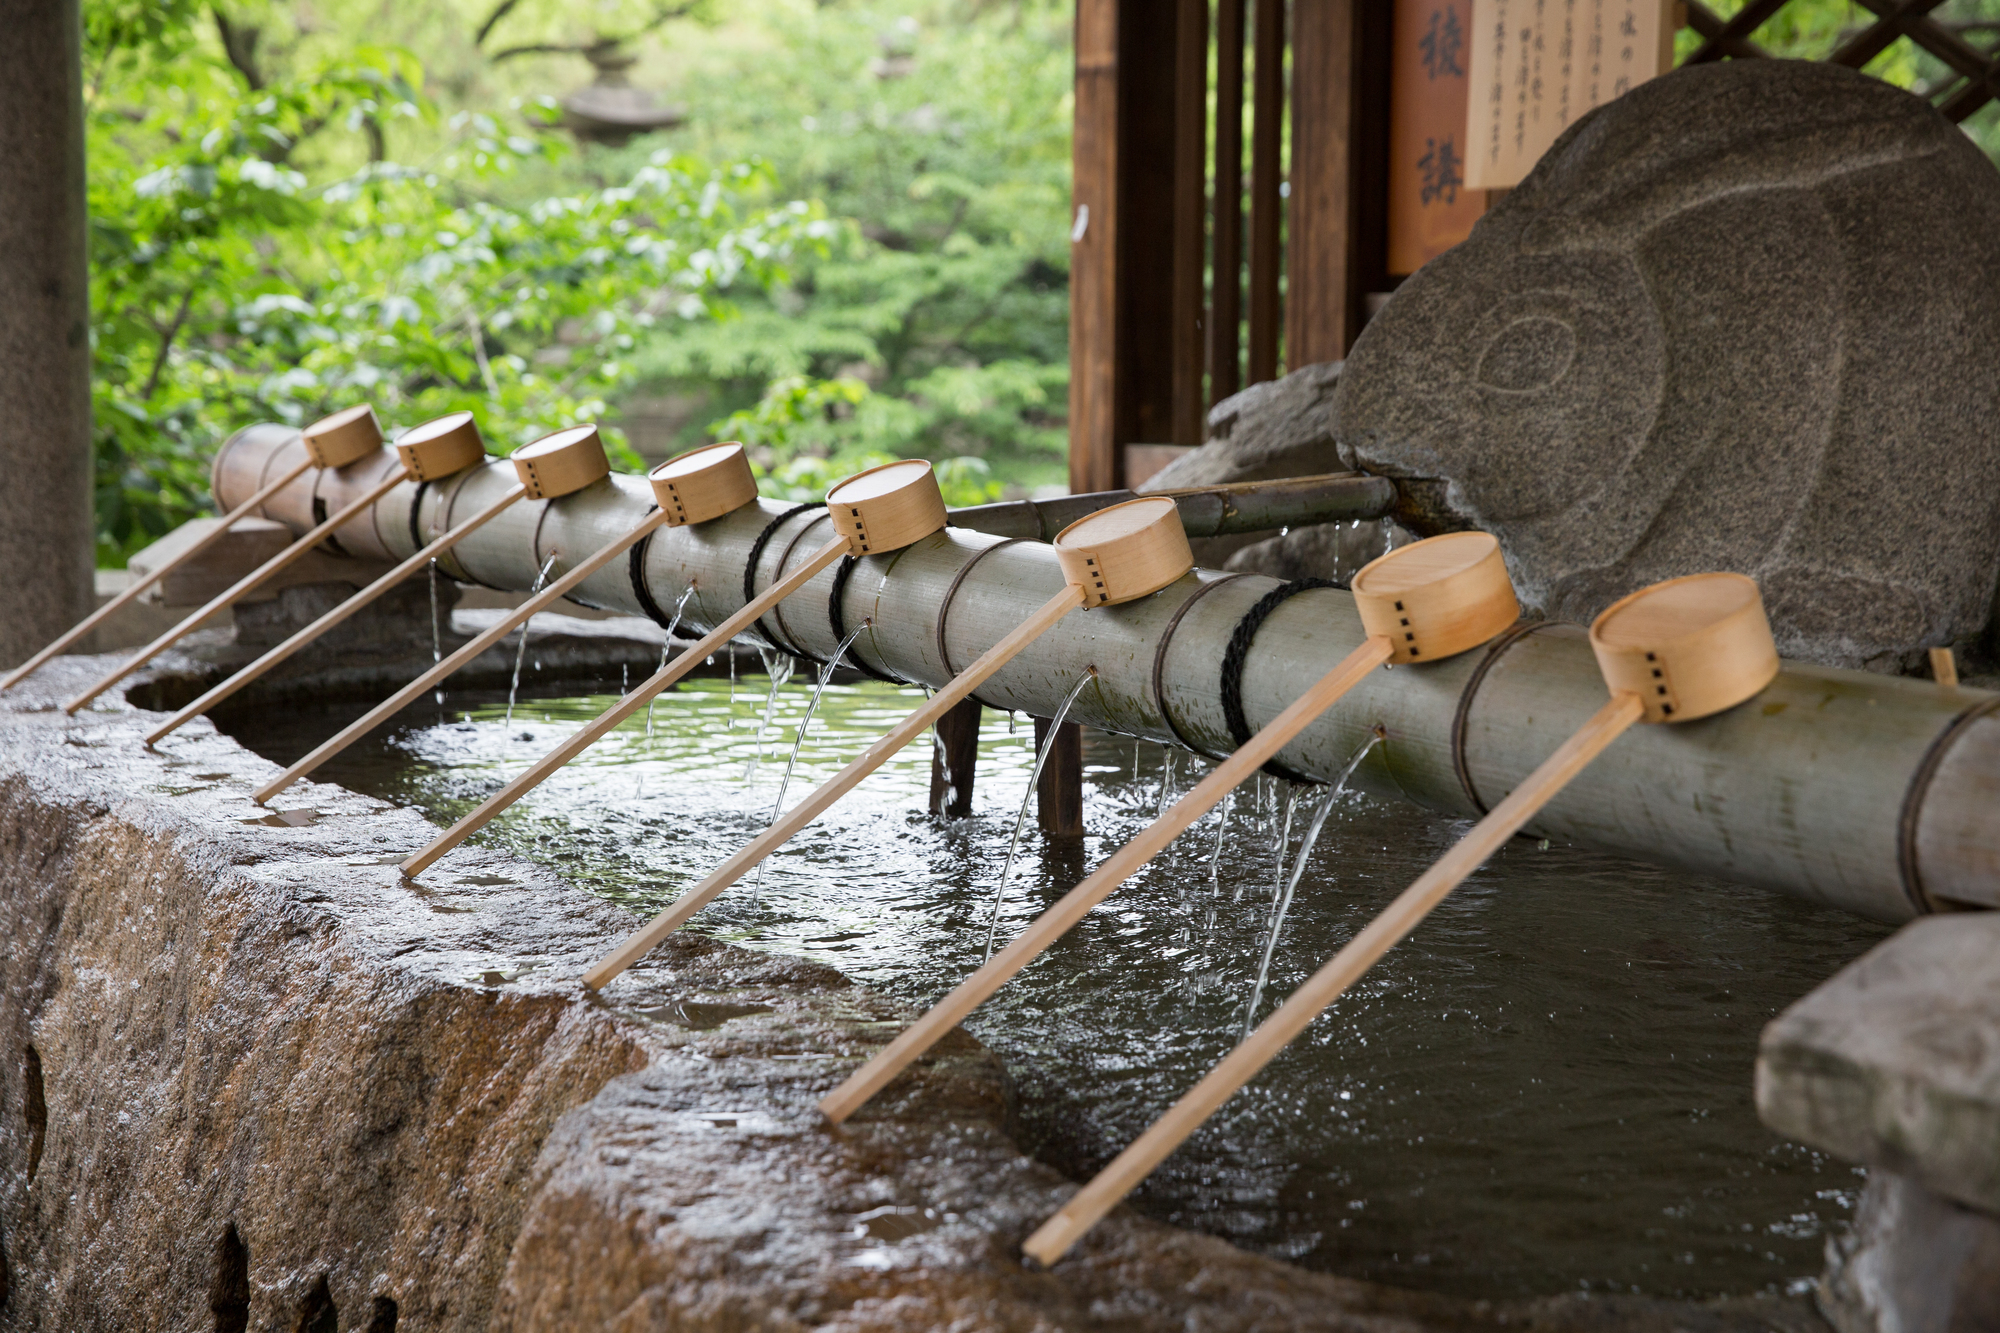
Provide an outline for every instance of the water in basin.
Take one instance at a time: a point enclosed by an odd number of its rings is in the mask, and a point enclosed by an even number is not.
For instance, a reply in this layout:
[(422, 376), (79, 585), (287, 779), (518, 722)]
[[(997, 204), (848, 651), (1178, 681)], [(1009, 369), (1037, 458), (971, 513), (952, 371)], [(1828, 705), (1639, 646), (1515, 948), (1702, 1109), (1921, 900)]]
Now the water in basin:
[[(1590, 851), (1517, 839), (1159, 1170), (1133, 1202), (1152, 1215), (1325, 1271), (1459, 1294), (1500, 1297), (1583, 1289), (1691, 1296), (1794, 1290), (1819, 1270), (1826, 1233), (1844, 1222), (1861, 1181), (1855, 1169), (1771, 1133), (1755, 1118), (1750, 1086), (1758, 1031), (1774, 1014), (1887, 934), (1885, 928), (1766, 891), (1680, 874)], [(1275, 872), (1264, 802), (1250, 786), (1239, 794), (1225, 839), (1212, 931), (1206, 864), (1216, 817), (1205, 820), (973, 1017), (968, 1027), (1003, 1056), (1021, 1089), (1021, 1132), (1035, 1153), (1081, 1178), (1131, 1140), (1235, 1042), (1263, 950)], [(981, 961), (993, 895), (1032, 761), (1032, 727), (988, 711), (982, 734), (974, 818), (946, 823), (926, 814), (930, 746), (914, 744), (773, 858), (755, 898), (747, 881), (723, 895), (692, 926), (747, 947), (811, 956), (911, 1002), (935, 1000)], [(812, 681), (803, 672), (780, 689), (764, 761), (749, 772), (765, 679), (695, 678), (607, 739), (479, 835), (642, 913), (656, 910), (763, 827)], [(611, 695), (527, 699), (504, 725), (505, 696), (461, 694), (415, 706), (318, 776), (452, 821), (612, 701)], [(1465, 830), (1465, 823), (1355, 794), (1336, 807), (1289, 912), (1262, 1009), (1274, 1006)], [(1084, 841), (1054, 846), (1030, 830), (1001, 921), (1003, 941), (1146, 823), (1159, 805), (1163, 749), (1087, 731)], [(920, 691), (867, 681), (830, 687), (800, 753), (789, 805), (921, 702)], [(236, 734), (271, 759), (288, 763), (361, 710), (258, 710)], [(1179, 756), (1178, 790), (1207, 769)]]

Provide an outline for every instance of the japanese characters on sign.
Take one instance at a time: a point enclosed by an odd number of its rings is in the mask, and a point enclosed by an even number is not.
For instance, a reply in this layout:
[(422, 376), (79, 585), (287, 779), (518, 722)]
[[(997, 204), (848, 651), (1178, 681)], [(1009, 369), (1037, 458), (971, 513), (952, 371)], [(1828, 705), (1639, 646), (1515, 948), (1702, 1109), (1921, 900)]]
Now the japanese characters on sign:
[(1465, 238), (1485, 207), (1484, 193), (1467, 188), (1465, 177), (1472, 0), (1397, 0), (1392, 31), (1388, 272), (1405, 275)]
[(1462, 185), (1469, 189), (1511, 188), (1523, 179), (1555, 139), (1584, 114), (1671, 67), (1671, 4), (1662, 0), (1471, 0), (1468, 64), (1470, 88)]

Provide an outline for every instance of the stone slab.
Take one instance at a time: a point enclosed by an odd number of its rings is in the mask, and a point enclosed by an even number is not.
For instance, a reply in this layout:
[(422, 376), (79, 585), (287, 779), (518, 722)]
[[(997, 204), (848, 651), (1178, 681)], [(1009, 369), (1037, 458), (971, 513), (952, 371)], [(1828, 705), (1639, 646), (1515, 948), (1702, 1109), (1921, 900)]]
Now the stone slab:
[(1763, 1031), (1756, 1071), (1756, 1100), (1760, 1116), (1773, 1129), (1853, 1162), (1903, 1173), (1949, 1199), (2000, 1215), (2000, 913), (1964, 913), (1923, 918), (1908, 925), (1779, 1015)]

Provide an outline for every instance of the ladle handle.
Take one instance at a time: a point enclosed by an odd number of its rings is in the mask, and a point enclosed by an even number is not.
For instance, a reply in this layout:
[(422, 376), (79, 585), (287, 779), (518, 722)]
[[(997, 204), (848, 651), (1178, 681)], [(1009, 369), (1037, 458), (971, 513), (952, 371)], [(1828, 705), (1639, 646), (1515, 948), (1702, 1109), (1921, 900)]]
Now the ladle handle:
[(1638, 695), (1620, 691), (1464, 837), (1319, 970), (1204, 1078), (1026, 1240), (1024, 1253), (1050, 1266), (1210, 1116), (1392, 947), (1412, 931), (1439, 902), (1513, 836), (1588, 763), (1641, 718), (1644, 708)]
[(407, 479), (407, 475), (400, 467), (356, 500), (344, 507), (140, 650), (137, 654), (79, 695), (63, 704), (64, 711), (72, 715), (184, 636), (208, 616), (224, 608), (271, 577), (311, 552), (326, 536), (372, 506)]
[(312, 642), (372, 604), (375, 600), (425, 567), (429, 562), (526, 496), (526, 487), (517, 484), (491, 505), (440, 536), (398, 565), (195, 700), (146, 737), (146, 745), (154, 745), (186, 723), (255, 681)]
[(1084, 591), (1073, 583), (1064, 588), (945, 685), (928, 702), (793, 808), (585, 974), (584, 984), (594, 990), (604, 987), (735, 881), (824, 812), (834, 802), (908, 744), (1064, 616), (1084, 604)]
[(158, 567), (129, 584), (127, 588), (0, 680), (0, 691), (5, 691), (76, 642), (167, 575), (196, 557), (223, 538), (235, 523), (313, 466), (311, 458), (307, 456), (291, 469), (257, 491), (219, 520), (210, 532)]
[(1371, 636), (1222, 762), (1165, 813), (1116, 852), (1011, 942), (818, 1104), (830, 1121), (840, 1124), (1066, 932), (1364, 678), (1393, 655), (1393, 645), (1386, 636)]
[(630, 547), (666, 523), (667, 513), (656, 510), (632, 529), (585, 558), (560, 578), (532, 597), (297, 762), (252, 795), (252, 799), (262, 805), (317, 768), (493, 646), (519, 626), (553, 604)]
[(415, 876), (591, 746), (630, 715), (753, 624), (760, 616), (799, 588), (849, 550), (847, 539), (839, 536), (819, 549), (801, 566), (764, 591), (602, 713), (399, 866), (404, 876)]

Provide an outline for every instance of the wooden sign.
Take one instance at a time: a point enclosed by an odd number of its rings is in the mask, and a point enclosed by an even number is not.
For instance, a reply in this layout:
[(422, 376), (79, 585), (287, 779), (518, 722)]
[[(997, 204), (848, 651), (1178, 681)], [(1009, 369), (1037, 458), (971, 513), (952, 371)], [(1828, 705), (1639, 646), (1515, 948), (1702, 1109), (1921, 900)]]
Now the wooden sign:
[(1388, 272), (1405, 276), (1466, 238), (1486, 207), (1486, 194), (1465, 184), (1473, 0), (1396, 0), (1390, 63), (1390, 155), (1388, 197)]
[(1510, 188), (1521, 182), (1554, 140), (1586, 113), (1671, 68), (1673, 25), (1671, 0), (1472, 0), (1472, 25), (1469, 60), (1470, 93), (1466, 134), (1465, 186), (1474, 189)]

